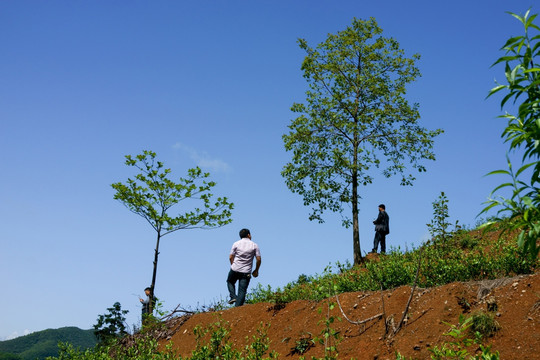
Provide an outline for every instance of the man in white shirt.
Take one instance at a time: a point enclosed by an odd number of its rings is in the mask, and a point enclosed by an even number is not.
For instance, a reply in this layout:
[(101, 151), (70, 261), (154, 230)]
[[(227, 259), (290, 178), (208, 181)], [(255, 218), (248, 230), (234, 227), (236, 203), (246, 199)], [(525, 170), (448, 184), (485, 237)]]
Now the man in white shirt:
[[(250, 231), (247, 229), (243, 229), (239, 231), (240, 239), (233, 244), (229, 257), (231, 267), (227, 279), (227, 285), (230, 295), (229, 304), (235, 304), (235, 306), (240, 306), (244, 304), (248, 286), (252, 275), (254, 277), (258, 277), (258, 273), (261, 263), (261, 257), (260, 250), (257, 244), (252, 241)], [(251, 272), (254, 257), (256, 260), (256, 265), (255, 270)], [(238, 295), (236, 292), (235, 285), (238, 280)]]

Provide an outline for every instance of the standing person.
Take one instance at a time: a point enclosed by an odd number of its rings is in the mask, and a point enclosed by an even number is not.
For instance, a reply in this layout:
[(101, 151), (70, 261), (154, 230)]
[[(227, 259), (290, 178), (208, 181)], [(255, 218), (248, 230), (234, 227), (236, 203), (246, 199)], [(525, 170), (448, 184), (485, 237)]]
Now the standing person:
[[(261, 263), (261, 257), (260, 250), (257, 244), (252, 241), (250, 231), (247, 229), (243, 229), (239, 231), (240, 239), (233, 244), (229, 257), (231, 267), (227, 279), (227, 285), (230, 296), (229, 304), (235, 304), (235, 306), (243, 306), (251, 276), (258, 277), (258, 273)], [(255, 270), (251, 273), (254, 257), (256, 260), (256, 265)], [(238, 280), (238, 294), (236, 294), (235, 284)]]
[[(148, 287), (144, 290), (146, 297), (145, 299), (139, 298), (141, 303), (142, 303), (142, 318), (143, 324), (144, 324), (147, 317), (152, 314), (153, 310), (155, 306), (156, 300), (155, 296), (151, 296), (151, 289), (152, 288)], [(150, 308), (150, 304), (152, 304), (152, 313), (150, 309)]]
[(372, 252), (375, 253), (377, 252), (379, 242), (381, 246), (381, 253), (386, 253), (386, 237), (389, 233), (389, 217), (385, 210), (385, 205), (380, 203), (379, 208), (379, 213), (377, 219), (373, 223), (375, 226), (375, 232), (374, 243)]

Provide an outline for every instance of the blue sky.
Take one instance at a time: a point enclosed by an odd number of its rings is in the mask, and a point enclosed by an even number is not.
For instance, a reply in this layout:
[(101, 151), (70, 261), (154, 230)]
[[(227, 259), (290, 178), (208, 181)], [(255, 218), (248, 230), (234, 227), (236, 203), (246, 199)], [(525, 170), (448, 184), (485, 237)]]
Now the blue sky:
[(398, 177), (387, 180), (375, 172), (375, 183), (361, 189), (360, 238), (363, 252), (370, 250), (378, 203), (385, 203), (392, 222), (388, 245), (404, 249), (419, 245), (428, 235), (426, 224), (432, 219), (432, 205), (442, 190), (448, 195), (451, 219), (473, 226), (488, 194), (503, 179), (483, 176), (490, 171), (505, 167), (506, 146), (500, 137), (505, 121), (495, 118), (501, 113), (498, 99), (484, 99), (497, 78), (503, 80), (502, 66), (490, 69), (507, 37), (521, 35), (520, 24), (504, 11), (522, 13), (535, 4), (532, 0), (420, 1), (92, 1), (20, 1), (0, 1), (0, 152), (2, 168), (0, 179), (0, 271), (2, 282), (0, 340), (49, 328), (76, 326), (87, 330), (117, 300), (129, 311), (128, 324), (137, 324), (141, 310), (137, 297), (151, 281), (155, 234), (147, 223), (113, 199), (111, 184), (135, 175), (124, 163), (124, 155), (153, 150), (177, 178), (186, 175), (188, 167), (201, 166), (217, 183), (214, 194), (229, 197), (235, 204), (232, 224), (216, 230), (186, 230), (167, 235), (161, 243), (156, 292), (166, 309), (210, 304), (225, 297), (229, 250), (241, 227), (248, 227), (262, 251), (263, 262), (257, 283), (282, 286), (300, 275), (321, 273), (326, 265), (352, 260), (352, 230), (342, 228), (339, 216), (328, 214), (326, 224), (311, 223), (301, 198), (287, 189), (279, 172), (291, 156), (285, 152), (281, 138), (294, 116), (289, 106), (305, 99), (306, 83), (299, 68), (304, 55), (295, 41), (303, 37), (313, 46), (350, 24), (353, 17), (364, 19), (375, 17), (387, 37), (394, 37), (409, 56), (419, 52), (422, 77), (408, 88), (408, 100), (420, 103), (421, 124), (429, 129), (443, 128), (446, 132), (435, 140), (436, 162), (426, 163), (428, 172), (419, 175), (413, 187), (400, 187)]

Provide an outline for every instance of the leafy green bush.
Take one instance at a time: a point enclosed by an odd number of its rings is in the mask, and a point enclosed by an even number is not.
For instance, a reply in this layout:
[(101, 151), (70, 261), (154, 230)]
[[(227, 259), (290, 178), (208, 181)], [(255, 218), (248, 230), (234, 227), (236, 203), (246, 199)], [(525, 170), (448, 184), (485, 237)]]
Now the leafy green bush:
[(115, 302), (111, 308), (107, 308), (108, 313), (98, 316), (97, 322), (94, 326), (94, 333), (100, 344), (106, 344), (127, 334), (126, 321), (125, 315), (128, 313), (128, 310), (122, 310), (120, 302)]
[[(458, 325), (447, 324), (452, 328), (444, 335), (451, 337), (451, 340), (444, 343), (440, 346), (436, 346), (429, 349), (432, 354), (431, 359), (436, 360), (454, 359), (461, 360), (499, 360), (499, 352), (492, 353), (490, 347), (481, 344), (482, 336), (477, 331), (474, 335), (474, 339), (469, 338), (468, 335), (473, 324), (473, 317), (464, 318), (461, 314), (460, 316)], [(468, 348), (474, 344), (479, 344), (481, 352), (479, 355), (470, 355)]]
[(141, 337), (135, 339), (133, 343), (129, 346), (122, 346), (118, 340), (112, 341), (109, 345), (103, 346), (96, 346), (95, 348), (82, 351), (69, 344), (60, 344), (60, 351), (58, 357), (50, 357), (46, 360), (113, 360), (117, 359), (130, 360), (171, 360), (176, 359), (181, 360), (181, 357), (177, 356), (172, 349), (171, 345), (166, 346), (165, 350), (159, 350), (158, 341), (151, 337)]
[(229, 340), (230, 338), (230, 327), (221, 321), (221, 320), (205, 328), (198, 326), (195, 327), (194, 332), (197, 344), (195, 349), (192, 353), (191, 360), (201, 360), (227, 358), (235, 358), (239, 357), (240, 353), (238, 350), (233, 349)]
[(413, 259), (416, 257), (412, 254), (402, 254), (397, 251), (392, 251), (385, 256), (379, 263), (372, 262), (367, 264), (366, 267), (373, 282), (379, 284), (384, 289), (390, 289), (405, 284), (409, 284), (413, 281), (415, 274), (416, 261)]
[[(540, 54), (540, 27), (533, 23), (538, 14), (530, 14), (530, 10), (522, 16), (510, 13), (515, 18), (523, 25), (524, 35), (509, 38), (503, 47), (505, 55), (498, 59), (493, 65), (504, 63), (505, 68), (504, 72), (507, 84), (501, 84), (490, 90), (489, 96), (503, 90), (507, 92), (500, 103), (502, 109), (509, 100), (513, 99), (514, 104), (519, 100), (517, 115), (506, 114), (499, 116), (507, 120), (507, 125), (501, 136), (510, 144), (510, 150), (524, 150), (521, 167), (515, 172), (507, 155), (508, 170), (498, 170), (488, 173), (492, 175), (500, 174), (509, 176), (511, 180), (496, 187), (492, 192), (486, 206), (482, 211), (483, 214), (493, 208), (498, 208), (498, 214), (510, 214), (512, 228), (521, 231), (516, 242), (530, 260), (536, 260), (540, 252), (538, 241), (540, 237), (540, 105), (540, 93), (537, 88), (540, 81), (540, 65), (538, 61)], [(493, 195), (502, 188), (510, 188), (513, 195), (509, 198)], [(532, 174), (529, 181), (519, 178), (529, 170)]]
[(250, 344), (245, 346), (242, 351), (234, 348), (230, 340), (230, 325), (220, 319), (218, 321), (204, 328), (197, 326), (194, 330), (197, 344), (191, 355), (187, 360), (200, 360), (217, 359), (240, 360), (264, 360), (277, 359), (278, 355), (274, 352), (270, 352), (266, 358), (265, 356), (269, 350), (269, 340), (267, 336), (267, 332), (269, 325), (265, 326), (261, 323), (257, 329), (256, 334), (252, 336)]
[(463, 235), (459, 236), (459, 244), (460, 248), (465, 249), (472, 249), (476, 247), (479, 243), (478, 239), (472, 236), (471, 236), (469, 232), (459, 232)]

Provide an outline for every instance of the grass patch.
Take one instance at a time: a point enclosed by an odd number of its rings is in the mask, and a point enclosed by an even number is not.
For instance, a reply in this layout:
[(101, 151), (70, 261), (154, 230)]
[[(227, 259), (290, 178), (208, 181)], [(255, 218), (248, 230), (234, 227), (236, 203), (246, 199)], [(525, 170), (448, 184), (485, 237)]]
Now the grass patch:
[(264, 286), (260, 284), (252, 289), (246, 298), (248, 303), (268, 302), (283, 304), (297, 300), (321, 300), (326, 298), (327, 294), (319, 290), (332, 285), (337, 294), (356, 291), (370, 291), (395, 288), (404, 285), (410, 285), (414, 280), (419, 255), (423, 257), (421, 263), (420, 274), (417, 286), (427, 288), (459, 281), (469, 281), (498, 278), (532, 273), (537, 268), (540, 262), (531, 260), (517, 247), (515, 237), (508, 234), (500, 238), (497, 231), (484, 232), (480, 230), (469, 230), (459, 229), (447, 235), (445, 242), (435, 241), (423, 246), (423, 253), (419, 248), (403, 252), (398, 248), (380, 257), (378, 261), (368, 261), (364, 265), (352, 267), (349, 263), (343, 264), (339, 263), (334, 266), (328, 266), (322, 273), (311, 276), (300, 275), (298, 279), (287, 284), (283, 287), (272, 288), (270, 285)]
[(485, 338), (493, 336), (500, 328), (499, 323), (495, 320), (493, 312), (478, 311), (472, 314), (472, 318), (470, 330), (474, 333), (478, 333)]

